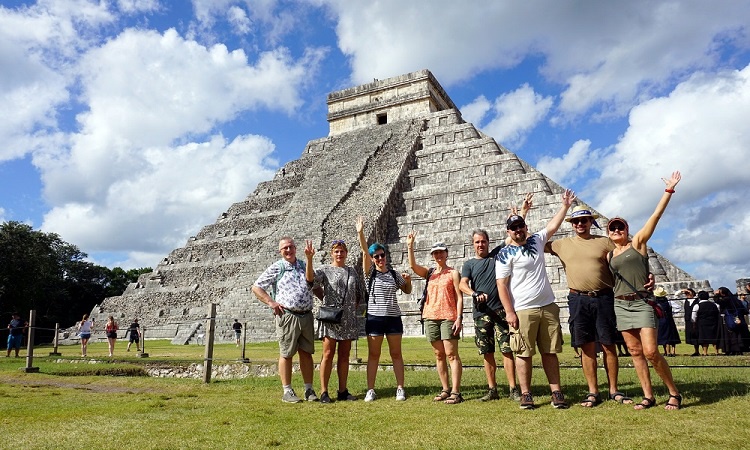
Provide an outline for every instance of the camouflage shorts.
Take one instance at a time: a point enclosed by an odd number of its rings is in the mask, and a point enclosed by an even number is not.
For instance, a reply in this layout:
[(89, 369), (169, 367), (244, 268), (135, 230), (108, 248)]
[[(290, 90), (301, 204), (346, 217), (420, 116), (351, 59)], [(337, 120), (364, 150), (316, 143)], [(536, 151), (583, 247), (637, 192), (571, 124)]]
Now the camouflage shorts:
[(474, 319), (475, 331), (475, 342), (480, 354), (495, 353), (495, 338), (501, 353), (511, 353), (511, 349), (509, 344), (510, 338), (509, 327), (505, 317), (505, 310), (498, 310), (497, 314), (502, 320), (496, 323), (490, 316), (486, 314)]

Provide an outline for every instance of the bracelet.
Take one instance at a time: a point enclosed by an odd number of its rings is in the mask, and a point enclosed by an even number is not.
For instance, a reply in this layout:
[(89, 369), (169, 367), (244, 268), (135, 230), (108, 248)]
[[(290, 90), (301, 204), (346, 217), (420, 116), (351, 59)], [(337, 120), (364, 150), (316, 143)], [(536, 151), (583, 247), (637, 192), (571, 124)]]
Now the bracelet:
[(672, 194), (676, 193), (675, 192), (675, 190), (673, 189), (665, 189), (665, 192)]

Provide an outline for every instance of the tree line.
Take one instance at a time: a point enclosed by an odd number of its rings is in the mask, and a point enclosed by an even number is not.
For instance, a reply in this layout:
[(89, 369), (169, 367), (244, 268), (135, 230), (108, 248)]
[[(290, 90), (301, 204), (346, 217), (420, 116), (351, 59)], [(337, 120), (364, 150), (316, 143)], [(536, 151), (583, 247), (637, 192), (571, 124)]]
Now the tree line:
[[(17, 310), (23, 318), (28, 318), (28, 310), (36, 310), (36, 326), (42, 328), (54, 328), (55, 322), (64, 328), (74, 325), (84, 313), (89, 313), (96, 304), (100, 304), (104, 298), (122, 294), (129, 283), (137, 281), (140, 274), (152, 272), (151, 267), (126, 270), (119, 267), (111, 269), (85, 261), (88, 255), (75, 246), (62, 240), (59, 235), (35, 230), (30, 226), (19, 222), (10, 221), (0, 224), (0, 311), (8, 321), (12, 313)], [(47, 342), (53, 333), (40, 330), (37, 334), (42, 342), (45, 335)]]

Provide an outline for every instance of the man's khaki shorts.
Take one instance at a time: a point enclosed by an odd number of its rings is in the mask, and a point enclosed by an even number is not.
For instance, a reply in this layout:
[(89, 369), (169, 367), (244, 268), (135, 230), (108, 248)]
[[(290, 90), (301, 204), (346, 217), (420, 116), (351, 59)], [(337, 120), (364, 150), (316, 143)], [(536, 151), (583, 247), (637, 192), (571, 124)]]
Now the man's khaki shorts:
[(516, 356), (527, 357), (533, 356), (536, 352), (536, 346), (541, 354), (562, 352), (562, 333), (559, 315), (559, 307), (554, 303), (538, 308), (525, 309), (520, 311), (516, 311), (519, 323), (519, 334), (526, 344), (525, 352), (517, 353)]
[(314, 354), (314, 331), (313, 316), (312, 311), (302, 315), (293, 314), (287, 311), (282, 315), (276, 317), (276, 329), (277, 337), (279, 342), (280, 356), (288, 359), (297, 353), (298, 349), (310, 354)]

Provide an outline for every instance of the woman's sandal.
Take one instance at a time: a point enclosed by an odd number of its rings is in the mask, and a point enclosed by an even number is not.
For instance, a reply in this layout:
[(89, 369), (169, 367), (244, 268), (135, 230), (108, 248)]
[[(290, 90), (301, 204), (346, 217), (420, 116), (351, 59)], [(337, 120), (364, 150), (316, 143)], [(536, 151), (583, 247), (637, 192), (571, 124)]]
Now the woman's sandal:
[(624, 393), (618, 391), (613, 393), (609, 394), (609, 399), (617, 402), (623, 404), (632, 404), (633, 402), (632, 398), (626, 396)]
[(448, 389), (442, 389), (439, 394), (434, 397), (433, 401), (438, 402), (447, 400), (450, 396), (450, 390)]
[[(669, 395), (669, 399), (665, 407), (666, 410), (677, 410), (681, 409), (682, 399), (681, 395), (679, 394), (674, 395), (670, 394)], [(677, 403), (676, 405), (670, 402), (674, 399), (678, 402)]]
[(601, 402), (601, 398), (600, 393), (587, 393), (585, 397), (581, 402), (581, 406), (590, 408), (599, 405)]
[(446, 404), (458, 404), (463, 402), (464, 400), (460, 392), (452, 392), (449, 397), (443, 402)]
[(634, 408), (636, 410), (643, 410), (651, 408), (657, 405), (656, 404), (655, 398), (648, 398), (644, 397), (641, 402), (635, 405)]

